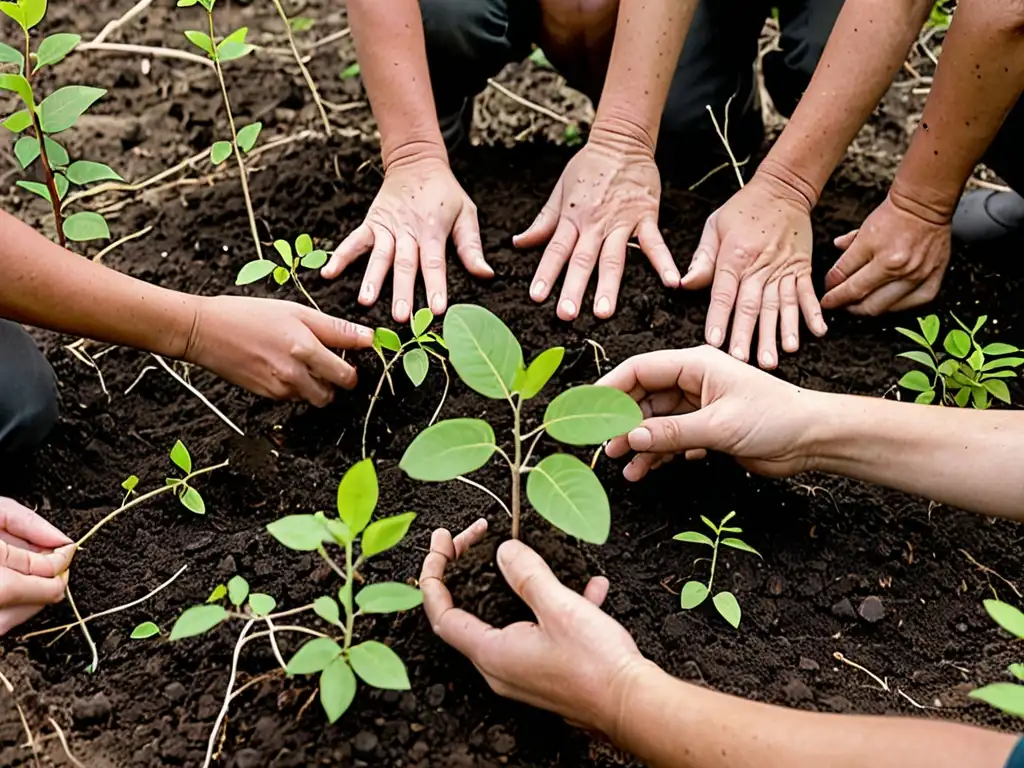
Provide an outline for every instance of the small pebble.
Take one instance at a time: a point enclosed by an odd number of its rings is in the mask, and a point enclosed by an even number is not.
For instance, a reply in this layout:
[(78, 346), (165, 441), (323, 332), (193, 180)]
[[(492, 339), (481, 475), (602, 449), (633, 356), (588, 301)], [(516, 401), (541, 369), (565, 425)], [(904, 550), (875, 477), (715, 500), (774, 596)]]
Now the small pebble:
[(819, 671), (820, 667), (819, 663), (812, 659), (804, 657), (802, 657), (799, 662), (799, 668), (804, 671)]
[(856, 619), (856, 614), (852, 605), (849, 599), (844, 598), (844, 599), (833, 605), (831, 610), (833, 615), (838, 618), (847, 619)]
[(353, 740), (353, 745), (356, 751), (363, 754), (371, 753), (378, 747), (378, 738), (374, 733), (367, 731), (360, 731)]
[(868, 596), (861, 604), (859, 608), (859, 615), (866, 621), (870, 623), (875, 623), (883, 619), (886, 615), (886, 611), (881, 599), (875, 596)]
[(111, 712), (111, 704), (107, 696), (101, 692), (88, 699), (75, 699), (73, 706), (73, 717), (76, 723), (81, 725), (98, 723), (106, 721)]

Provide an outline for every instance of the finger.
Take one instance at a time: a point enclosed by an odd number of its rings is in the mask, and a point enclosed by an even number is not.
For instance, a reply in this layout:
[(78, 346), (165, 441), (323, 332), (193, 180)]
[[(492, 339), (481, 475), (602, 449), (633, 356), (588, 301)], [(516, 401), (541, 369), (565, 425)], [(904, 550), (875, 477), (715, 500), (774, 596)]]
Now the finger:
[(543, 254), (530, 290), (530, 297), (537, 302), (545, 301), (550, 293), (551, 289), (569, 258), (573, 252), (578, 238), (578, 232), (575, 226), (566, 219), (562, 219)]
[(643, 479), (653, 468), (658, 458), (658, 454), (648, 453), (644, 453), (636, 455), (623, 470), (623, 476), (630, 482), (637, 482)]
[(16, 570), (8, 568), (0, 568), (0, 604), (6, 607), (31, 605), (38, 606), (53, 604), (60, 602), (63, 598), (66, 585), (65, 579), (60, 575), (46, 577), (24, 574)]
[(737, 359), (746, 362), (749, 358), (753, 335), (761, 309), (764, 290), (763, 278), (757, 275), (748, 275), (741, 283), (736, 298), (730, 341), (730, 354)]
[(69, 544), (48, 553), (37, 553), (11, 545), (6, 542), (0, 541), (0, 568), (8, 568), (25, 575), (53, 578), (65, 572), (70, 565), (76, 548), (74, 544)]
[(71, 543), (70, 539), (58, 529), (36, 513), (11, 499), (0, 497), (0, 528), (28, 542), (40, 547), (54, 549)]
[(425, 236), (420, 243), (420, 260), (426, 292), (429, 307), (435, 316), (443, 314), (447, 305), (447, 295), (445, 238), (436, 236)]
[(387, 275), (395, 258), (395, 239), (391, 232), (382, 227), (371, 227), (374, 234), (374, 242), (360, 291), (359, 303), (365, 306), (371, 306), (378, 298)]
[(304, 309), (301, 319), (323, 345), (329, 348), (340, 349), (360, 349), (372, 346), (373, 340), (373, 330), (368, 327), (310, 309)]
[(598, 259), (598, 254), (602, 246), (600, 238), (595, 231), (589, 230), (582, 233), (578, 239), (569, 261), (557, 311), (558, 317), (566, 322), (576, 318), (585, 292)]
[(358, 383), (358, 374), (354, 367), (326, 348), (321, 346), (304, 359), (315, 387), (326, 391), (327, 397), (317, 401), (309, 398), (305, 398), (309, 402), (319, 407), (324, 407), (333, 400), (333, 386), (349, 390), (354, 389)]
[(0, 609), (0, 637), (2, 637), (12, 629), (26, 622), (41, 611), (44, 606), (36, 605), (24, 605), (13, 607)]
[(474, 522), (466, 529), (455, 537), (453, 541), (454, 551), (454, 559), (460, 558), (473, 546), (480, 542), (486, 534), (488, 529), (488, 523), (486, 519), (481, 518)]
[(610, 584), (607, 578), (602, 576), (598, 576), (591, 579), (588, 583), (583, 594), (586, 599), (597, 607), (601, 607), (608, 595)]
[(680, 284), (680, 275), (670, 251), (663, 238), (656, 221), (653, 217), (642, 220), (637, 229), (637, 236), (641, 248), (661, 278), (664, 285), (670, 288), (677, 288)]
[(758, 322), (758, 360), (762, 368), (770, 370), (778, 366), (778, 357), (776, 340), (781, 302), (779, 281), (771, 281), (764, 288), (762, 298), (761, 310)]
[(553, 613), (562, 611), (565, 606), (565, 597), (572, 594), (557, 578), (539, 554), (518, 540), (507, 540), (498, 547), (497, 554), (497, 561), (504, 578), (516, 593), (531, 609), (541, 623)]
[(822, 298), (820, 306), (826, 309), (835, 309), (859, 303), (868, 297), (872, 293), (891, 281), (891, 277), (880, 263), (872, 260), (865, 268), (859, 270), (850, 277), (826, 293)]
[(870, 294), (863, 300), (848, 307), (849, 312), (856, 315), (877, 316), (889, 311), (896, 304), (900, 302), (914, 292), (917, 287), (914, 282), (906, 280), (896, 280), (883, 286)]
[(628, 229), (620, 228), (609, 234), (601, 248), (598, 269), (599, 274), (594, 307), (594, 312), (597, 317), (604, 319), (611, 317), (615, 310), (625, 264), (629, 237)]
[(487, 278), (494, 276), (494, 270), (486, 261), (482, 245), (476, 206), (468, 201), (463, 207), (453, 226), (452, 236), (458, 255), (468, 271), (476, 277)]
[(852, 244), (859, 233), (859, 229), (855, 229), (844, 235), (836, 237), (834, 240), (835, 247), (843, 251), (847, 250)]
[(701, 289), (710, 285), (715, 275), (715, 267), (720, 247), (720, 243), (717, 228), (717, 212), (710, 216), (706, 222), (699, 244), (692, 258), (686, 274), (679, 283), (681, 287), (687, 289)]
[(780, 335), (782, 339), (782, 348), (789, 353), (795, 353), (799, 348), (799, 321), (800, 317), (796, 275), (786, 275), (779, 282), (780, 302)]
[(648, 419), (627, 435), (631, 449), (639, 453), (678, 453), (693, 449), (713, 449), (716, 442), (709, 426), (710, 407), (686, 414)]
[(852, 237), (850, 243), (844, 253), (826, 275), (825, 284), (826, 291), (830, 291), (853, 276), (857, 272), (871, 262), (874, 254), (872, 249), (866, 245), (858, 244)]
[(368, 224), (364, 222), (344, 239), (334, 252), (328, 264), (323, 267), (320, 274), (326, 279), (335, 279), (348, 267), (365, 253), (373, 248), (375, 243), (374, 233)]
[(537, 247), (548, 241), (554, 234), (559, 224), (563, 185), (560, 179), (546, 203), (530, 227), (524, 232), (513, 237), (513, 243), (515, 247), (523, 249)]
[(707, 450), (703, 449), (691, 449), (686, 451), (684, 456), (686, 460), (691, 461), (701, 460), (707, 457)]
[(902, 299), (896, 302), (889, 308), (889, 312), (896, 312), (903, 311), (929, 303), (937, 296), (943, 277), (943, 270), (936, 270), (924, 283)]
[(636, 355), (622, 363), (598, 381), (597, 385), (615, 388), (630, 394), (636, 400), (642, 400), (651, 392), (674, 391), (699, 395), (706, 370), (722, 358), (720, 353), (705, 347), (675, 350), (664, 350)]
[(419, 261), (419, 244), (410, 236), (406, 235), (398, 238), (396, 242), (394, 270), (394, 289), (392, 313), (395, 321), (403, 324), (409, 320), (414, 299), (415, 285)]
[(827, 333), (827, 326), (823, 318), (821, 306), (815, 292), (812, 280), (810, 275), (802, 275), (797, 278), (796, 286), (798, 298), (798, 302), (806, 324), (814, 335), (821, 337)]
[(318, 408), (323, 408), (330, 404), (334, 398), (333, 389), (318, 381), (307, 373), (305, 375), (296, 377), (292, 385), (297, 396), (292, 399), (306, 402)]
[[(706, 342), (715, 347), (719, 347), (725, 342), (725, 332), (735, 304), (740, 285), (740, 279), (734, 268), (720, 256), (715, 270), (705, 330)], [(725, 247), (722, 252), (727, 252)]]

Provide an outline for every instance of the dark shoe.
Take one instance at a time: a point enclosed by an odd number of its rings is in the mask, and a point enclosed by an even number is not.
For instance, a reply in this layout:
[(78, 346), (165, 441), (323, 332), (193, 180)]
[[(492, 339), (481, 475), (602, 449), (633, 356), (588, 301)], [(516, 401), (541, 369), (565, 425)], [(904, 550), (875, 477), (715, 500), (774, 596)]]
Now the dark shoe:
[(1019, 231), (1024, 230), (1024, 198), (1014, 192), (1005, 192), (990, 190), (982, 190), (968, 193), (961, 198), (953, 217), (952, 223), (953, 235), (964, 242), (978, 242), (995, 240)]

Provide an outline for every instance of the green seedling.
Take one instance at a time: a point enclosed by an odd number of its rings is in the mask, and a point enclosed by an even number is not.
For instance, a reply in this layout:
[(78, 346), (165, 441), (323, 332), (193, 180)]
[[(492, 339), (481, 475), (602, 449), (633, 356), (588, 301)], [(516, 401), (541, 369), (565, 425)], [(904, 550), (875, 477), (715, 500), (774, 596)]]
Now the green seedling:
[[(1024, 685), (1003, 682), (991, 684), (972, 691), (969, 696), (987, 703), (1008, 714), (1018, 717), (1024, 717)], [(997, 600), (984, 600), (984, 605), (991, 618), (1003, 629), (1019, 640), (1024, 639), (1024, 614), (1015, 607)], [(1008, 672), (1016, 681), (1024, 681), (1024, 664), (1016, 663), (1008, 667)]]
[(295, 241), (294, 248), (285, 240), (275, 240), (274, 247), (285, 266), (280, 266), (267, 259), (258, 259), (249, 262), (241, 269), (236, 279), (236, 285), (243, 286), (271, 277), (281, 287), (291, 280), (315, 310), (319, 311), (319, 307), (300, 281), (298, 273), (300, 269), (319, 270), (328, 262), (328, 255), (323, 249), (314, 249), (313, 239), (307, 234), (301, 234)]
[(177, 0), (177, 8), (189, 8), (198, 4), (206, 11), (208, 32), (191, 30), (184, 33), (190, 42), (212, 60), (220, 87), (222, 101), (227, 114), (231, 137), (231, 141), (216, 141), (211, 149), (211, 162), (215, 165), (221, 164), (233, 154), (237, 163), (252, 236), (258, 258), (263, 259), (263, 255), (250, 192), (244, 156), (253, 150), (262, 129), (262, 124), (257, 122), (238, 129), (231, 106), (223, 71), (223, 64), (246, 57), (254, 51), (255, 47), (247, 42), (248, 27), (241, 27), (222, 39), (218, 40), (215, 27), (214, 12), (215, 0)]
[(548, 59), (543, 49), (535, 46), (528, 58), (535, 65), (541, 68), (546, 69), (553, 70), (554, 68)]
[(583, 141), (581, 133), (577, 124), (573, 123), (566, 126), (563, 137), (566, 146), (571, 147), (579, 146)]
[(940, 321), (936, 314), (917, 319), (921, 333), (903, 327), (896, 330), (922, 347), (924, 351), (914, 350), (897, 355), (923, 365), (928, 371), (912, 370), (899, 380), (899, 386), (918, 394), (914, 402), (931, 405), (937, 398), (940, 404), (966, 407), (970, 404), (977, 409), (987, 409), (991, 404), (991, 397), (1010, 405), (1010, 393), (1005, 380), (1017, 377), (1015, 369), (1024, 365), (1024, 358), (1017, 347), (1003, 343), (992, 343), (981, 345), (976, 336), (987, 320), (987, 316), (980, 316), (971, 329), (954, 315), (950, 315), (961, 328), (949, 331), (943, 339), (944, 354), (934, 348), (940, 333)]
[(359, 63), (355, 62), (341, 71), (340, 76), (342, 80), (352, 79), (359, 76), (361, 72), (361, 68)]
[[(71, 186), (83, 186), (107, 180), (123, 181), (121, 176), (104, 164), (80, 160), (73, 162), (67, 150), (53, 137), (71, 128), (82, 115), (107, 92), (102, 89), (78, 85), (61, 87), (40, 101), (34, 87), (34, 77), (45, 67), (59, 63), (81, 43), (80, 35), (61, 33), (44, 38), (33, 53), (31, 31), (44, 19), (48, 0), (19, 0), (15, 2), (0, 2), (0, 11), (18, 24), (24, 33), (23, 51), (0, 42), (0, 90), (10, 91), (19, 96), (21, 109), (8, 116), (1, 124), (10, 132), (20, 136), (13, 147), (17, 162), (22, 169), (28, 169), (39, 161), (44, 182), (19, 180), (16, 185), (44, 199), (51, 207), (59, 243), (65, 247), (68, 241), (80, 242), (110, 238), (108, 223), (99, 213), (82, 211), (66, 216), (63, 202)], [(17, 73), (3, 74), (4, 64), (17, 67)]]
[[(373, 348), (384, 365), (382, 373), (368, 407), (364, 422), (362, 441), (362, 457), (367, 459), (367, 441), (368, 427), (374, 407), (379, 399), (384, 382), (388, 382), (392, 395), (394, 395), (394, 385), (390, 372), (401, 359), (404, 372), (414, 386), (419, 387), (429, 374), (431, 356), (437, 360), (445, 376), (445, 387), (440, 401), (429, 423), (431, 425), (436, 421), (446, 400), (450, 385), (450, 377), (446, 360), (434, 347), (446, 348), (444, 339), (430, 328), (435, 320), (430, 308), (422, 308), (414, 313), (410, 322), (413, 337), (403, 343), (396, 332), (386, 328), (377, 328), (374, 335)], [(389, 359), (387, 353), (392, 353)]]
[[(702, 604), (712, 592), (718, 559), (720, 546), (725, 546), (754, 554), (761, 558), (760, 553), (740, 539), (730, 536), (722, 539), (722, 534), (741, 534), (742, 528), (725, 526), (735, 516), (736, 512), (729, 512), (717, 526), (705, 516), (701, 516), (702, 521), (710, 528), (715, 535), (714, 541), (702, 533), (694, 531), (685, 532), (673, 536), (674, 540), (711, 547), (713, 552), (710, 562), (710, 574), (707, 584), (693, 580), (686, 583), (681, 592), (681, 606), (683, 610), (691, 610)], [(712, 600), (715, 609), (729, 624), (738, 629), (742, 614), (737, 598), (730, 591), (716, 593)]]
[(142, 623), (135, 627), (130, 636), (130, 639), (147, 639), (161, 634), (158, 626), (152, 622), (148, 621)]
[(306, 65), (304, 60), (298, 49), (293, 33), (309, 30), (313, 24), (313, 20), (307, 17), (289, 18), (280, 0), (272, 0), (280, 18), (281, 18), (293, 57), (301, 72), (317, 108), (324, 127), (325, 134), (329, 139), (332, 134), (331, 125), (328, 118), (327, 113), (314, 80)]
[(950, 26), (955, 8), (955, 3), (950, 0), (936, 0), (930, 12), (928, 20), (926, 22), (926, 26), (930, 28), (936, 28), (940, 30), (947, 30)]
[[(553, 454), (533, 465), (529, 463), (539, 439), (546, 434), (560, 442), (574, 446), (597, 446), (640, 425), (643, 417), (639, 407), (626, 393), (606, 387), (578, 386), (563, 392), (548, 404), (542, 423), (532, 429), (523, 425), (524, 403), (536, 397), (561, 365), (565, 349), (558, 347), (544, 351), (527, 368), (519, 341), (500, 319), (481, 306), (457, 305), (448, 309), (442, 333), (451, 363), (460, 379), (475, 392), (489, 399), (508, 401), (513, 417), (511, 454), (498, 446), (493, 429), (485, 420), (468, 418), (441, 421), (418, 435), (405, 452), (399, 466), (413, 479), (430, 482), (461, 480), (485, 491), (505, 507), (512, 519), (512, 537), (519, 538), (521, 510), (521, 477), (527, 475), (526, 496), (536, 511), (551, 524), (572, 536), (591, 543), (604, 544), (610, 531), (610, 507), (606, 493), (590, 466), (569, 454)], [(490, 490), (464, 476), (485, 466), (495, 454), (501, 456), (511, 472), (511, 503), (508, 507)]]
[[(357, 692), (357, 678), (370, 687), (387, 690), (409, 690), (410, 684), (404, 663), (389, 646), (371, 639), (355, 643), (355, 620), (360, 616), (392, 613), (416, 609), (423, 601), (419, 589), (400, 582), (373, 583), (355, 590), (359, 568), (369, 559), (395, 547), (404, 539), (415, 516), (412, 512), (373, 521), (379, 494), (378, 478), (371, 460), (363, 460), (345, 472), (337, 491), (337, 518), (321, 512), (286, 516), (266, 526), (271, 536), (290, 550), (317, 553), (342, 580), (336, 598), (326, 594), (305, 607), (275, 613), (276, 601), (269, 595), (250, 592), (248, 583), (238, 575), (215, 589), (205, 603), (191, 607), (178, 618), (169, 636), (172, 641), (200, 635), (232, 619), (246, 622), (237, 641), (229, 688), (222, 711), (211, 737), (207, 765), (231, 696), (240, 651), (247, 641), (263, 636), (268, 637), (278, 663), (289, 676), (319, 674), (320, 702), (332, 724), (348, 710)], [(277, 634), (285, 632), (314, 636), (285, 662), (277, 643)], [(300, 626), (279, 625), (274, 622), (313, 611), (329, 628), (327, 633)], [(267, 631), (250, 635), (250, 631), (256, 623), (265, 624)], [(343, 557), (340, 564), (327, 548), (339, 548)]]

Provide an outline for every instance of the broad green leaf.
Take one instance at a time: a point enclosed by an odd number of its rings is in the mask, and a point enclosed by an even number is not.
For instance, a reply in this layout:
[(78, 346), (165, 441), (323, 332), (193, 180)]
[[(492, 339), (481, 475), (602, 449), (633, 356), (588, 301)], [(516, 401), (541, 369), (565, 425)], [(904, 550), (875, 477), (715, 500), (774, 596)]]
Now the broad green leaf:
[(716, 535), (720, 533), (719, 527), (710, 520), (710, 519), (703, 515), (701, 515), (700, 518)]
[[(237, 138), (239, 147), (244, 153), (248, 154), (254, 147), (263, 128), (261, 121), (246, 126), (238, 131)], [(308, 238), (308, 235), (300, 236), (300, 241), (303, 236)]]
[(983, 701), (1000, 710), (1016, 717), (1024, 717), (1024, 686), (1011, 683), (996, 683), (975, 690), (970, 693), (969, 697)]
[(136, 475), (130, 475), (121, 485), (122, 488), (129, 493), (135, 490), (140, 480)]
[(17, 94), (27, 106), (34, 106), (34, 99), (31, 86), (25, 77), (21, 75), (7, 74), (0, 74), (0, 90), (6, 90), (11, 91)]
[(351, 535), (363, 531), (369, 523), (378, 502), (379, 494), (379, 486), (378, 479), (372, 459), (364, 459), (351, 467), (342, 478), (337, 491), (337, 508), (340, 518), (348, 527)]
[(971, 389), (973, 404), (976, 409), (983, 410), (987, 409), (990, 405), (988, 390), (982, 388)]
[(236, 286), (242, 286), (251, 284), (266, 278), (276, 269), (276, 265), (268, 259), (259, 259), (250, 262), (243, 266), (236, 279)]
[(947, 352), (954, 357), (961, 359), (967, 356), (971, 348), (971, 340), (969, 335), (965, 332), (961, 330), (953, 330), (948, 333), (944, 341), (944, 347)]
[(729, 624), (738, 629), (741, 619), (741, 609), (735, 596), (730, 592), (720, 592), (713, 597), (713, 604), (719, 613)]
[(313, 604), (314, 612), (321, 618), (331, 624), (336, 625), (340, 624), (340, 614), (337, 602), (332, 598), (328, 596), (323, 596), (316, 599)]
[(177, 619), (170, 633), (170, 640), (173, 641), (202, 634), (215, 627), (229, 617), (225, 607), (209, 604), (199, 606), (194, 606), (188, 609)]
[(288, 269), (281, 267), (276, 267), (272, 275), (275, 282), (279, 285), (283, 285), (287, 283), (291, 275)]
[(44, 140), (47, 156), (51, 168), (65, 168), (70, 162), (70, 158), (66, 149), (60, 144), (47, 136)]
[(272, 613), (276, 606), (276, 601), (272, 596), (262, 593), (253, 593), (249, 595), (249, 606), (253, 614), (257, 616), (263, 617)]
[(26, 29), (26, 22), (24, 12), (18, 3), (12, 2), (0, 2), (0, 11), (12, 19), (22, 27), (22, 29)]
[(72, 183), (79, 185), (84, 185), (106, 180), (123, 181), (122, 177), (115, 171), (104, 164), (88, 161), (76, 161), (67, 169), (67, 176)]
[(929, 353), (921, 351), (910, 351), (897, 354), (898, 357), (906, 358), (923, 365), (933, 370), (937, 369), (936, 364)]
[(714, 547), (714, 543), (710, 538), (703, 534), (698, 532), (689, 531), (678, 534), (673, 537), (674, 540), (689, 543), (699, 544)]
[(51, 202), (50, 194), (46, 185), (44, 183), (21, 180), (16, 181), (16, 186), (32, 193), (40, 197), (48, 203)]
[(242, 27), (232, 33), (217, 45), (217, 57), (223, 62), (227, 62), (242, 58), (248, 55), (255, 50), (255, 46), (246, 43), (246, 39), (248, 31), (248, 27)]
[(210, 37), (206, 34), (199, 31), (190, 30), (183, 33), (191, 43), (202, 50), (209, 56), (213, 57), (214, 49)]
[(1019, 639), (1024, 639), (1024, 613), (1015, 607), (1006, 603), (988, 598), (983, 604), (990, 617), (1002, 628)]
[(921, 346), (930, 349), (930, 344), (925, 338), (916, 332), (908, 329), (897, 327), (896, 331), (916, 342)]
[(1024, 365), (1024, 358), (1020, 357), (1004, 357), (997, 359), (991, 360), (985, 363), (982, 367), (982, 371), (989, 371), (1007, 368), (1015, 368)]
[(189, 487), (185, 491), (180, 497), (180, 501), (184, 507), (195, 514), (202, 515), (206, 513), (205, 503), (201, 495), (196, 489)]
[(917, 404), (929, 405), (933, 403), (936, 394), (934, 390), (929, 389), (927, 391), (919, 393), (916, 397), (914, 402)]
[(392, 649), (382, 643), (375, 641), (367, 641), (349, 648), (349, 659), (351, 666), (360, 679), (373, 687), (388, 690), (407, 690), (411, 687), (404, 663)]
[(393, 548), (404, 538), (416, 514), (411, 512), (378, 520), (370, 524), (364, 531), (361, 540), (361, 555), (365, 558), (371, 557)]
[(217, 141), (212, 146), (210, 156), (211, 161), (214, 166), (220, 165), (230, 157), (233, 151), (233, 147), (230, 141)]
[(494, 432), (488, 423), (478, 419), (463, 419), (444, 420), (420, 433), (406, 450), (398, 466), (415, 480), (438, 482), (451, 480), (479, 469), (487, 463), (497, 449)]
[(429, 369), (429, 360), (425, 351), (419, 348), (415, 348), (408, 351), (402, 358), (403, 367), (406, 374), (414, 386), (418, 387), (422, 384), (426, 377)]
[(386, 582), (366, 586), (355, 595), (355, 603), (364, 614), (383, 614), (410, 610), (421, 605), (423, 600), (422, 592), (414, 587), (398, 582)]
[(18, 139), (15, 145), (15, 155), (22, 169), (24, 169), (31, 165), (40, 155), (40, 145), (38, 140), (33, 137), (26, 136)]
[(445, 317), (443, 335), (448, 347), (450, 360), (462, 381), (479, 394), (492, 399), (504, 399), (509, 396), (518, 370), (523, 367), (523, 357), (520, 345), (513, 334), (497, 316), (482, 307), (474, 305), (459, 304), (450, 308)]
[(709, 593), (708, 587), (703, 583), (696, 581), (688, 581), (681, 591), (680, 600), (682, 610), (690, 610), (697, 607), (705, 601)]
[(946, 377), (951, 377), (959, 368), (960, 362), (954, 359), (947, 359), (940, 364), (937, 369), (940, 374)]
[(977, 371), (981, 370), (984, 363), (984, 353), (979, 349), (975, 348), (967, 360), (967, 364), (972, 370)]
[(374, 338), (374, 346), (380, 349), (387, 349), (391, 351), (397, 352), (401, 350), (401, 342), (399, 336), (392, 330), (385, 328), (376, 328)]
[(411, 320), (411, 328), (414, 336), (418, 337), (422, 335), (427, 331), (434, 320), (434, 313), (428, 308), (424, 307), (416, 311)]
[(336, 722), (347, 710), (354, 699), (357, 687), (356, 679), (347, 662), (342, 658), (337, 658), (326, 667), (321, 674), (319, 683), (321, 704), (330, 723)]
[(289, 676), (319, 673), (342, 655), (342, 648), (335, 641), (328, 638), (315, 638), (304, 644), (292, 657), (287, 664), (286, 671)]
[(56, 64), (63, 60), (81, 41), (81, 36), (74, 34), (61, 33), (52, 35), (44, 39), (38, 47), (35, 71), (37, 72), (44, 66)]
[(907, 373), (900, 379), (899, 384), (903, 388), (918, 392), (924, 392), (932, 389), (932, 382), (927, 375), (920, 371), (914, 370)]
[(294, 263), (294, 255), (291, 245), (285, 240), (278, 239), (274, 243), (274, 247), (286, 267), (291, 268)]
[(359, 76), (361, 71), (360, 64), (357, 62), (350, 65), (341, 71), (340, 76), (342, 80), (350, 79)]
[(47, 8), (47, 0), (20, 0), (20, 5), (24, 14), (25, 23), (26, 29), (31, 29), (39, 24), (45, 16)]
[(236, 575), (231, 578), (227, 584), (228, 596), (229, 600), (234, 606), (239, 607), (244, 603), (249, 594), (250, 588), (248, 582), (240, 576)]
[(607, 540), (610, 529), (610, 508), (606, 494), (600, 482), (590, 468), (576, 457), (565, 454), (555, 454), (545, 458), (530, 471), (527, 481), (527, 495), (530, 502), (540, 515), (557, 528), (572, 536), (593, 544), (603, 544)]
[(572, 445), (594, 445), (627, 433), (641, 424), (643, 420), (642, 411), (632, 397), (618, 389), (600, 386), (584, 385), (567, 390), (553, 400), (545, 412), (544, 425), (549, 435), (559, 441)]
[(1008, 669), (1009, 673), (1018, 679), (1024, 681), (1024, 664), (1017, 663), (1011, 665)]
[(2, 125), (13, 133), (21, 133), (32, 125), (32, 120), (31, 115), (27, 109), (21, 110), (12, 114), (4, 121)]
[(726, 538), (721, 541), (723, 545), (757, 555), (758, 557), (762, 557), (760, 553), (755, 549), (741, 540), (736, 538)]
[(534, 359), (526, 370), (516, 387), (523, 399), (530, 399), (536, 396), (543, 388), (561, 365), (565, 351), (563, 347), (554, 347), (543, 352)]
[(102, 89), (84, 86), (66, 86), (54, 92), (39, 104), (38, 113), (40, 124), (44, 132), (48, 134), (57, 134), (73, 126), (77, 120), (86, 110), (107, 92)]
[(223, 599), (227, 596), (227, 586), (223, 584), (218, 584), (211, 593), (206, 602), (211, 603), (217, 602)]
[(177, 440), (171, 450), (170, 455), (171, 461), (186, 474), (191, 474), (193, 465), (191, 457), (187, 449), (181, 440)]
[(983, 351), (986, 355), (995, 356), (1013, 354), (1020, 351), (1017, 347), (1007, 344), (998, 342), (989, 344), (983, 347)]
[(1006, 404), (1010, 404), (1011, 400), (1009, 390), (1005, 382), (999, 379), (990, 379), (983, 382), (984, 388), (994, 397)]
[(323, 250), (317, 249), (303, 256), (301, 260), (301, 264), (304, 268), (311, 269), (320, 269), (326, 264), (329, 258), (328, 254)]
[(313, 248), (313, 242), (311, 236), (307, 234), (301, 234), (296, 238), (295, 245), (295, 250), (298, 256), (304, 256), (310, 253)]
[(267, 531), (281, 544), (290, 549), (298, 551), (316, 551), (326, 541), (330, 541), (328, 533), (322, 522), (312, 515), (291, 515), (279, 519), (267, 525)]
[(4, 43), (0, 42), (0, 64), (11, 63), (18, 64), (20, 68), (24, 66), (24, 56), (22, 52)]
[(929, 345), (934, 344), (938, 337), (940, 326), (940, 321), (937, 315), (930, 315), (924, 318), (919, 318), (918, 322), (925, 339)]
[(146, 621), (135, 627), (130, 636), (131, 639), (146, 639), (160, 634), (159, 628), (155, 623)]
[(966, 407), (970, 400), (971, 396), (971, 390), (968, 388), (964, 388), (958, 392), (954, 398), (954, 401), (958, 407)]

